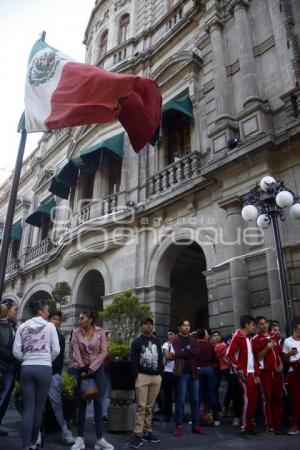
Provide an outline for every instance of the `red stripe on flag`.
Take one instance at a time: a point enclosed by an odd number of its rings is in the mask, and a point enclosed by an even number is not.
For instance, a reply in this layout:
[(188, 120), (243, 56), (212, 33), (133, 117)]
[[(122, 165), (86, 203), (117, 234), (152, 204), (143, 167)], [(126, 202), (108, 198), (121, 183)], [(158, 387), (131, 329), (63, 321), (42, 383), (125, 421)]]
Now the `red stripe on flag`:
[(63, 69), (59, 83), (51, 98), (51, 112), (45, 123), (46, 127), (50, 130), (80, 125), (110, 122), (116, 119), (121, 109), (119, 101), (121, 97), (127, 97), (132, 91), (133, 87), (134, 77), (129, 75), (123, 75), (104, 71), (92, 65), (77, 63), (66, 63)]
[(63, 68), (60, 81), (51, 98), (51, 113), (44, 123), (49, 130), (89, 124), (112, 122), (118, 118), (128, 134), (133, 149), (138, 152), (143, 148), (155, 133), (160, 124), (162, 99), (158, 85), (152, 80), (137, 76), (108, 72), (91, 65), (78, 63), (67, 63)]
[(135, 151), (138, 152), (146, 145), (153, 136), (160, 124), (161, 116), (161, 111), (162, 101), (159, 87), (155, 81), (146, 78), (136, 77), (134, 81), (133, 92), (126, 98), (120, 101), (122, 108), (119, 117), (121, 123), (127, 132), (132, 146)]

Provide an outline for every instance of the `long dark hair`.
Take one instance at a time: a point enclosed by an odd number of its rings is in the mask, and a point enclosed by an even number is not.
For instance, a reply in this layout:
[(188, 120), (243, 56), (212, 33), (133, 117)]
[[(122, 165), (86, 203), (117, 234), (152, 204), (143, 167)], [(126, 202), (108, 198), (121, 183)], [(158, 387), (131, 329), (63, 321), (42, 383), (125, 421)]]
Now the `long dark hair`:
[(80, 314), (82, 314), (86, 316), (87, 318), (91, 320), (91, 325), (95, 326), (95, 323), (97, 315), (95, 311), (89, 310), (84, 310), (83, 312), (82, 310)]
[(34, 316), (34, 317), (38, 315), (39, 311), (40, 311), (49, 303), (45, 300), (37, 300), (33, 302), (29, 305), (29, 307), (31, 311), (32, 316)]

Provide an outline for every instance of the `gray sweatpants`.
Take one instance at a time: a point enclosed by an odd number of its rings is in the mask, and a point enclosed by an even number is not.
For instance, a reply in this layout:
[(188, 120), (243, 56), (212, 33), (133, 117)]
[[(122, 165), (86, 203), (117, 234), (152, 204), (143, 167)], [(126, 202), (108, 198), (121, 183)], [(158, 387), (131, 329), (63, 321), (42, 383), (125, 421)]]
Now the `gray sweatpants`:
[(52, 378), (52, 367), (48, 366), (29, 365), (27, 366), (22, 366), (20, 377), (22, 391), (23, 405), (22, 427), (23, 447), (28, 447), (36, 442), (42, 422), (42, 415), (43, 411), (50, 387)]

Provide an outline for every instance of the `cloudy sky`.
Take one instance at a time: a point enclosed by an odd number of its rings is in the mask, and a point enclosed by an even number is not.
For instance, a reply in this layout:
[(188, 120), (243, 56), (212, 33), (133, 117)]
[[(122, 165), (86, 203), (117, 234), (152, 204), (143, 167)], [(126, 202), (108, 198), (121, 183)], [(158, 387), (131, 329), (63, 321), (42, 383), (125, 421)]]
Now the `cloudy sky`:
[[(0, 56), (1, 60), (0, 81), (0, 97), (1, 101), (0, 116), (1, 137), (0, 158), (0, 184), (4, 181), (14, 166), (19, 142), (19, 135), (16, 131), (19, 118), (24, 108), (24, 86), (27, 61), (31, 48), (36, 40), (40, 37), (42, 29), (46, 31), (46, 41), (52, 46), (71, 56), (81, 62), (84, 62), (85, 47), (82, 43), (86, 26), (96, 0), (0, 0)], [(31, 133), (27, 139), (26, 152), (25, 156), (29, 154), (36, 146), (41, 133)]]

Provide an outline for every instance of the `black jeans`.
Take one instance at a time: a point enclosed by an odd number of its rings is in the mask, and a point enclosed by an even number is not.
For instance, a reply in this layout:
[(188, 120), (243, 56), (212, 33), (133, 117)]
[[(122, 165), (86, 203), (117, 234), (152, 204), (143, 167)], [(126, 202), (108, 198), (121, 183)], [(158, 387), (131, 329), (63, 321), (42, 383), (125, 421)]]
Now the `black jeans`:
[[(93, 400), (94, 406), (94, 416), (96, 432), (97, 439), (101, 438), (103, 434), (102, 415), (103, 417), (103, 406), (107, 385), (107, 380), (104, 371), (104, 366), (102, 365), (92, 376), (97, 386), (99, 391), (99, 395)], [(77, 395), (78, 407), (78, 416), (77, 435), (82, 438), (84, 435), (86, 416), (87, 402), (81, 399), (80, 392), (80, 383), (81, 379), (80, 374), (83, 370), (71, 368), (70, 373), (76, 377), (78, 381)]]
[(240, 417), (242, 409), (242, 399), (240, 383), (237, 378), (235, 374), (229, 373), (228, 378), (228, 386), (224, 402), (224, 407), (226, 408), (230, 407), (229, 406), (232, 399), (232, 405), (234, 416), (235, 417)]
[(164, 417), (170, 419), (172, 416), (172, 410), (173, 392), (175, 392), (176, 388), (176, 379), (173, 372), (164, 372), (162, 381), (163, 403), (163, 411)]

